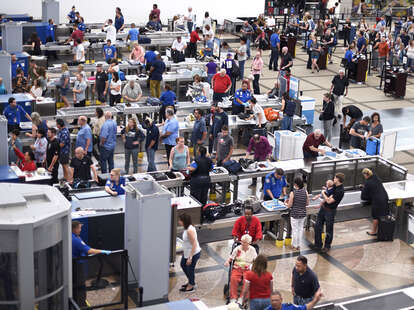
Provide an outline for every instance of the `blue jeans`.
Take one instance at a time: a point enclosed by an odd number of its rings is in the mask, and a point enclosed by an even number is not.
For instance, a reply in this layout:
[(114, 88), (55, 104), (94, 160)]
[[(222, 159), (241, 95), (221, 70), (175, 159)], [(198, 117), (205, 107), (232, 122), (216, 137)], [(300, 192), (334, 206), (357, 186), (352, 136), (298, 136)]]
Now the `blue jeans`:
[(241, 81), (242, 79), (243, 81), (244, 76), (244, 72), (245, 60), (241, 60), (239, 61), (240, 77), (239, 75)]
[(180, 264), (182, 269), (186, 276), (188, 280), (188, 283), (193, 286), (195, 285), (195, 267), (197, 262), (200, 257), (201, 252), (199, 252), (192, 257), (192, 261), (190, 265), (186, 265), (186, 257), (185, 259), (183, 254)]
[(155, 171), (156, 171), (155, 160), (155, 150), (152, 148), (148, 148), (146, 149), (148, 165), (147, 170), (148, 172)]
[(270, 298), (257, 298), (255, 299), (251, 299), (250, 301), (250, 305), (249, 309), (252, 310), (263, 310), (267, 308), (270, 304)]
[(269, 69), (271, 70), (273, 66), (273, 70), (277, 70), (278, 68), (279, 48), (278, 50), (277, 46), (275, 47), (271, 47), (271, 54), (269, 64)]
[(293, 126), (293, 117), (286, 115), (284, 115), (282, 120), (281, 129), (282, 130), (292, 130)]
[(247, 39), (246, 44), (247, 48), (246, 52), (248, 59), (251, 57), (250, 45), (251, 43), (250, 39)]
[(328, 209), (324, 207), (321, 207), (318, 213), (315, 228), (315, 246), (322, 249), (322, 233), (324, 224), (326, 223), (325, 248), (330, 249), (333, 238), (334, 226), (334, 222), (336, 213), (336, 209)]
[(109, 168), (109, 172), (110, 171), (114, 168), (114, 149), (110, 150), (107, 150), (105, 147), (101, 146), (100, 149), (100, 159), (101, 171), (102, 173), (106, 173), (108, 172), (107, 168)]
[(211, 85), (211, 81), (214, 75), (215, 74), (208, 74), (207, 80), (210, 85)]
[(193, 28), (193, 22), (187, 22), (187, 24), (188, 32), (191, 33)]
[(313, 300), (313, 298), (312, 297), (308, 298), (305, 298), (295, 295), (293, 299), (293, 303), (296, 305), (305, 305)]
[(129, 171), (130, 161), (130, 157), (132, 157), (133, 167), (133, 173), (137, 173), (138, 171), (138, 158), (139, 148), (129, 149), (125, 148), (125, 171), (128, 175)]

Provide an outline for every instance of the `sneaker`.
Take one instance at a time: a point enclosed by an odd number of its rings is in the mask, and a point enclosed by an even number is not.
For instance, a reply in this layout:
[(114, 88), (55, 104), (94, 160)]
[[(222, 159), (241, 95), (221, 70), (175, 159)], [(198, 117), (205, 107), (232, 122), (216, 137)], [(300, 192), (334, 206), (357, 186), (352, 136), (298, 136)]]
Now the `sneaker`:
[(333, 126), (335, 126), (337, 123), (337, 118), (335, 118), (333, 122)]
[(325, 247), (321, 249), (321, 253), (328, 253), (330, 250), (330, 248)]

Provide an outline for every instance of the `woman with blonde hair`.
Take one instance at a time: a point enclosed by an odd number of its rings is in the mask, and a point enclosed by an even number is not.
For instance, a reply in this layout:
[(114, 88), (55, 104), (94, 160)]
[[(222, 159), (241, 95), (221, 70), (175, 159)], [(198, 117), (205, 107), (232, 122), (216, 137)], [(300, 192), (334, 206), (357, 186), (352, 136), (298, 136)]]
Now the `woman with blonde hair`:
[(317, 62), (320, 56), (321, 48), (314, 34), (311, 34), (310, 36), (310, 40), (309, 44), (311, 53), (311, 64), (312, 72), (313, 74), (316, 67), (317, 72), (319, 72), (319, 68)]
[(46, 120), (42, 120), (40, 114), (37, 112), (32, 112), (30, 118), (31, 116), (32, 122), (32, 132), (30, 133), (26, 133), (26, 136), (33, 137), (31, 138), (35, 138), (37, 137), (37, 133), (40, 128), (42, 128), (45, 133), (47, 134), (48, 129), (47, 122)]
[(371, 213), (373, 218), (372, 227), (370, 232), (367, 231), (367, 234), (371, 236), (376, 236), (378, 231), (379, 218), (388, 215), (390, 212), (388, 204), (388, 195), (380, 179), (368, 168), (364, 168), (362, 171), (362, 175), (366, 181), (361, 192), (361, 200), (367, 201), (371, 206)]
[(270, 305), (270, 296), (273, 289), (273, 277), (271, 273), (267, 271), (267, 259), (265, 255), (259, 254), (254, 261), (252, 265), (252, 270), (247, 272), (245, 276), (245, 284), (242, 293), (242, 300), (246, 299), (246, 294), (248, 290), (249, 292), (250, 305), (249, 310), (263, 310)]
[(111, 170), (110, 175), (110, 179), (108, 179), (105, 185), (105, 191), (111, 195), (112, 196), (124, 195), (125, 193), (124, 186), (125, 188), (125, 178), (121, 176), (121, 169), (119, 168), (115, 168)]

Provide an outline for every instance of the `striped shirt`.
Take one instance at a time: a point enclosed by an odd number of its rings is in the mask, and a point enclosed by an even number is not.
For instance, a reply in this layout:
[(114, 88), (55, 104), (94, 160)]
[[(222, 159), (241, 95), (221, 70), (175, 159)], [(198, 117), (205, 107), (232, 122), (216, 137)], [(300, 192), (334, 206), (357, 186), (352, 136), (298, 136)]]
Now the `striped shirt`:
[(307, 196), (307, 192), (305, 188), (301, 188), (303, 189), (295, 189), (294, 192), (294, 196), (290, 214), (291, 217), (296, 219), (305, 217), (306, 215)]

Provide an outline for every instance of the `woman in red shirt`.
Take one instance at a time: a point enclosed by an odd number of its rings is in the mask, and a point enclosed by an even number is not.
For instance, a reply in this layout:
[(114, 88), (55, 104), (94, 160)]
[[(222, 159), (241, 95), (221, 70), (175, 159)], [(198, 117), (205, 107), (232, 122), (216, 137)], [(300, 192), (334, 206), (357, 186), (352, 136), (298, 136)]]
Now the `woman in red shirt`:
[(37, 169), (36, 164), (34, 160), (34, 154), (32, 151), (26, 152), (25, 152), (24, 156), (23, 153), (14, 145), (13, 144), (13, 148), (17, 156), (21, 161), (19, 165), (20, 170), (23, 171), (34, 171)]
[(245, 276), (245, 285), (242, 292), (243, 299), (247, 298), (246, 297), (246, 292), (249, 291), (250, 306), (249, 309), (252, 310), (263, 310), (270, 305), (270, 296), (273, 289), (273, 278), (271, 273), (267, 271), (267, 258), (263, 254), (259, 254), (253, 263), (252, 270), (247, 272)]

